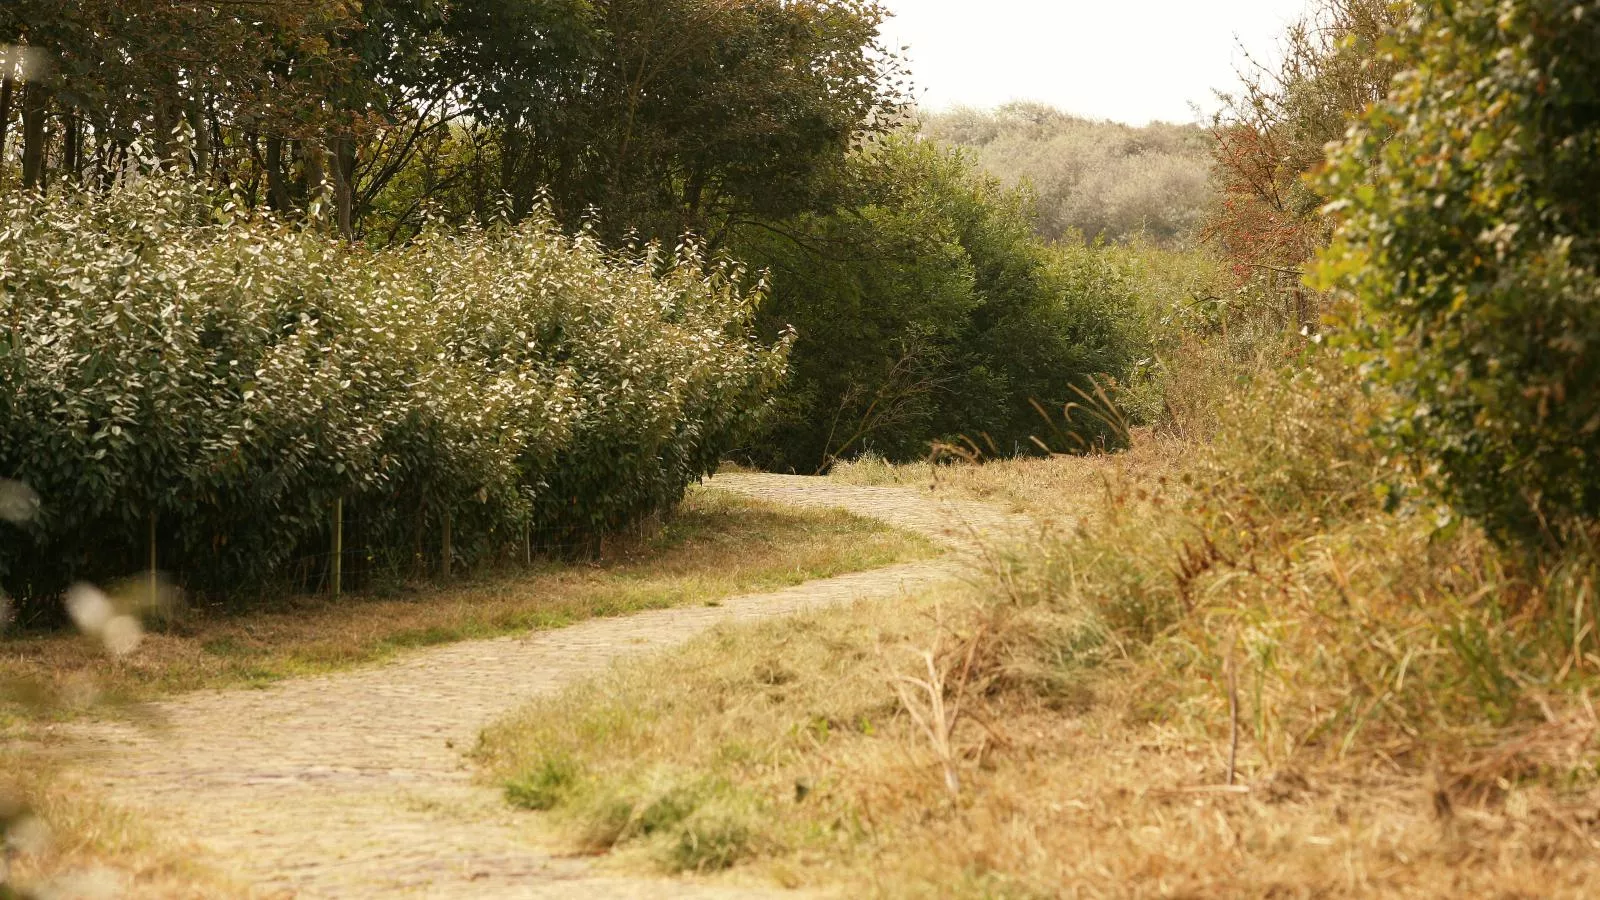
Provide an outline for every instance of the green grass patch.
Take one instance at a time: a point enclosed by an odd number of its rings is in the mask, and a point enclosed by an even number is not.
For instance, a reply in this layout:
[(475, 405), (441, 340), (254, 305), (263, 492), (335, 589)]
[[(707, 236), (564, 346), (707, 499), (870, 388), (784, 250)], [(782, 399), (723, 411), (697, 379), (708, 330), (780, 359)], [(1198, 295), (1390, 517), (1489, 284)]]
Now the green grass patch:
[(916, 639), (928, 637), (933, 625), (923, 600), (877, 601), (750, 626), (723, 626), (677, 650), (629, 665), (548, 698), (540, 698), (485, 733), (476, 757), (513, 806), (541, 812), (574, 852), (608, 853), (657, 871), (711, 873), (741, 865), (803, 859), (842, 864), (854, 859), (864, 813), (841, 767), (857, 747), (872, 746), (903, 758), (907, 726), (876, 653), (899, 662)]

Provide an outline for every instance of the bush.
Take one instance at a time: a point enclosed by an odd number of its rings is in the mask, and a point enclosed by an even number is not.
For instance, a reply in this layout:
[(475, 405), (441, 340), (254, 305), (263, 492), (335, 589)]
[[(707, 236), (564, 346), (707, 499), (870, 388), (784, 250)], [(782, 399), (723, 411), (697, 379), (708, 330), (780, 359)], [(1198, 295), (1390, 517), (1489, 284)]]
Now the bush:
[[(970, 438), (986, 453), (1011, 454), (1034, 451), (1033, 436), (1049, 431), (1032, 402), (1059, 409), (1097, 376), (1125, 377), (1143, 346), (1142, 324), (1129, 280), (1105, 256), (1084, 248), (1052, 248), (1034, 236), (1025, 198), (979, 172), (963, 155), (907, 138), (861, 154), (854, 160), (852, 205), (830, 216), (808, 216), (740, 236), (738, 255), (773, 272), (774, 294), (761, 317), (774, 336), (791, 326), (798, 332), (791, 380), (751, 457), (764, 466), (810, 472), (869, 450), (896, 461), (925, 457), (934, 442)], [(1080, 422), (1078, 447), (1115, 439), (1093, 422)]]
[(1600, 207), (1593, 200), (1600, 192), (1600, 4), (1575, 0), (1536, 0), (1513, 4), (1471, 0), (1447, 6), (1423, 5), (1397, 40), (1396, 54), (1410, 65), (1388, 100), (1375, 106), (1335, 156), (1324, 185), (1344, 220), (1336, 243), (1326, 255), (1322, 278), (1355, 294), (1369, 316), (1358, 331), (1374, 378), (1397, 389), (1403, 400), (1384, 430), (1411, 453), (1461, 513), (1479, 518), (1503, 541), (1545, 545), (1600, 517)]
[(731, 446), (781, 372), (785, 346), (758, 346), (747, 331), (763, 290), (745, 286), (738, 268), (705, 262), (691, 249), (670, 260), (651, 249), (628, 257), (607, 256), (590, 237), (562, 238), (543, 220), (482, 231), (425, 234), (411, 245), (378, 253), (346, 248), (317, 233), (239, 217), (177, 181), (154, 177), (102, 196), (0, 196), (0, 316), (9, 326), (0, 344), (0, 476), (27, 483), (44, 500), (38, 516), (0, 543), (0, 582), (31, 614), (69, 579), (110, 577), (145, 568), (152, 552), (191, 589), (229, 593), (285, 576), (289, 561), (325, 550), (330, 508), (339, 498), (370, 552), (413, 570), (437, 560), (448, 527), (453, 557), (470, 564), (533, 542), (568, 546), (671, 504)]

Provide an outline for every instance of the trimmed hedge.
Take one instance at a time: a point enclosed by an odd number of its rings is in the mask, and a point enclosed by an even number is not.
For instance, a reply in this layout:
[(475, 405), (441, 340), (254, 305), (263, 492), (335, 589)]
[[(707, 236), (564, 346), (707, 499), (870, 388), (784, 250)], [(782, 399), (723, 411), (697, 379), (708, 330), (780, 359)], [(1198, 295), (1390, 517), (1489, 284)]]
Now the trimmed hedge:
[(0, 475), (26, 483), (43, 499), (38, 517), (21, 526), (0, 522), (0, 586), (37, 614), (69, 580), (124, 575), (147, 566), (152, 526), (161, 567), (194, 591), (222, 594), (283, 581), (290, 561), (326, 552), (331, 507), (340, 499), (367, 547), (400, 568), (437, 566), (447, 526), (455, 562), (469, 563), (521, 551), (528, 540), (544, 548), (577, 546), (674, 503), (732, 447), (782, 376), (789, 341), (764, 346), (752, 336), (751, 320), (766, 291), (731, 264), (706, 262), (692, 246), (669, 258), (653, 248), (629, 255), (606, 254), (590, 236), (564, 237), (546, 219), (480, 231), (430, 233), (403, 247), (380, 251), (346, 247), (315, 231), (242, 216), (176, 180), (151, 178), (102, 196), (0, 195)]

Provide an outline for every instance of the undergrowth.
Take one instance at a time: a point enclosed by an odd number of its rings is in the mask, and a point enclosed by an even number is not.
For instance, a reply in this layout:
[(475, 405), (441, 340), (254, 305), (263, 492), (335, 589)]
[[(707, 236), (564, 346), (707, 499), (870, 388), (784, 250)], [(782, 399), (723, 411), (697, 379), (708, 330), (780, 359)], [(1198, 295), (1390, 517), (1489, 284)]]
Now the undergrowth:
[(1011, 557), (992, 556), (988, 576), (968, 590), (723, 633), (534, 707), (488, 734), (480, 755), (511, 790), (559, 759), (564, 781), (537, 802), (585, 849), (622, 848), (672, 870), (720, 867), (671, 855), (690, 827), (646, 828), (647, 812), (670, 795), (735, 818), (742, 863), (789, 884), (853, 883), (885, 896), (1297, 896), (1332, 895), (1583, 896), (1600, 842), (1595, 713), (1588, 699), (1599, 671), (1595, 557), (1521, 558), (1500, 551), (1477, 529), (1445, 515), (1367, 435), (1385, 397), (1366, 391), (1336, 358), (1303, 341), (1304, 360), (1287, 375), (1265, 372), (1210, 396), (1206, 439), (1147, 432), (1129, 455), (966, 466), (891, 467), (870, 460), (841, 470), (839, 477), (999, 497), (1071, 527)]

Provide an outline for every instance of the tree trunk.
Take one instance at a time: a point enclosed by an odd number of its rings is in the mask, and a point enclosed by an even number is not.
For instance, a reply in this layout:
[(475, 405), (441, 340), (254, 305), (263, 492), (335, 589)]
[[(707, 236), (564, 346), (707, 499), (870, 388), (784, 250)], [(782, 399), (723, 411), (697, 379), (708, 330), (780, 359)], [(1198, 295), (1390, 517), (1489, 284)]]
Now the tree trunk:
[(170, 99), (163, 92), (158, 95), (153, 114), (151, 150), (163, 169), (169, 168), (169, 163), (175, 163), (180, 142), (173, 140), (177, 118), (173, 113)]
[(356, 150), (354, 138), (348, 134), (343, 134), (333, 139), (333, 166), (338, 233), (345, 241), (353, 240), (354, 183), (356, 166)]
[(219, 115), (214, 101), (208, 105), (207, 115), (208, 127), (212, 149), (210, 163), (210, 171), (222, 174), (224, 182), (231, 182), (237, 177), (235, 171), (226, 168), (223, 155), (226, 147)]
[[(520, 179), (516, 176), (523, 162), (522, 132), (514, 125), (506, 125), (501, 140), (500, 195), (511, 197), (512, 214), (520, 218), (523, 214), (524, 200), (517, 189)], [(476, 200), (480, 225), (486, 227), (490, 220), (489, 197), (485, 191), (478, 190)]]
[(241, 137), (250, 159), (254, 164), (249, 167), (248, 179), (243, 186), (248, 208), (253, 209), (257, 208), (258, 203), (259, 189), (265, 167), (259, 148), (259, 136), (254, 130), (246, 130)]
[(130, 143), (126, 141), (117, 141), (116, 146), (115, 162), (109, 171), (110, 176), (105, 188), (108, 192), (115, 184), (118, 179), (124, 176), (129, 165), (129, 159), (131, 147)]
[(268, 203), (270, 208), (281, 215), (286, 215), (290, 207), (290, 198), (283, 168), (283, 138), (271, 136), (266, 139), (265, 164), (268, 186)]
[(194, 174), (203, 180), (210, 174), (211, 152), (211, 135), (200, 98), (191, 98), (186, 107), (186, 114), (194, 136), (195, 144), (193, 150), (192, 165)]
[(24, 89), (23, 112), (23, 186), (30, 189), (42, 186), (45, 164), (46, 125), (49, 102), (48, 89), (37, 83), (29, 83)]
[(305, 178), (306, 197), (308, 205), (321, 199), (326, 185), (326, 175), (324, 161), (324, 151), (320, 142), (315, 140), (304, 140), (299, 142)]
[(13, 89), (13, 82), (11, 78), (0, 79), (0, 188), (3, 188), (6, 174), (6, 168), (5, 164), (10, 113), (11, 109)]
[(79, 116), (75, 110), (69, 112), (66, 117), (64, 136), (63, 163), (64, 172), (74, 185), (80, 183), (82, 166), (81, 151), (81, 125)]
[(114, 151), (114, 145), (110, 139), (102, 137), (97, 133), (95, 137), (96, 148), (94, 181), (102, 192), (109, 190), (110, 185), (111, 157)]

